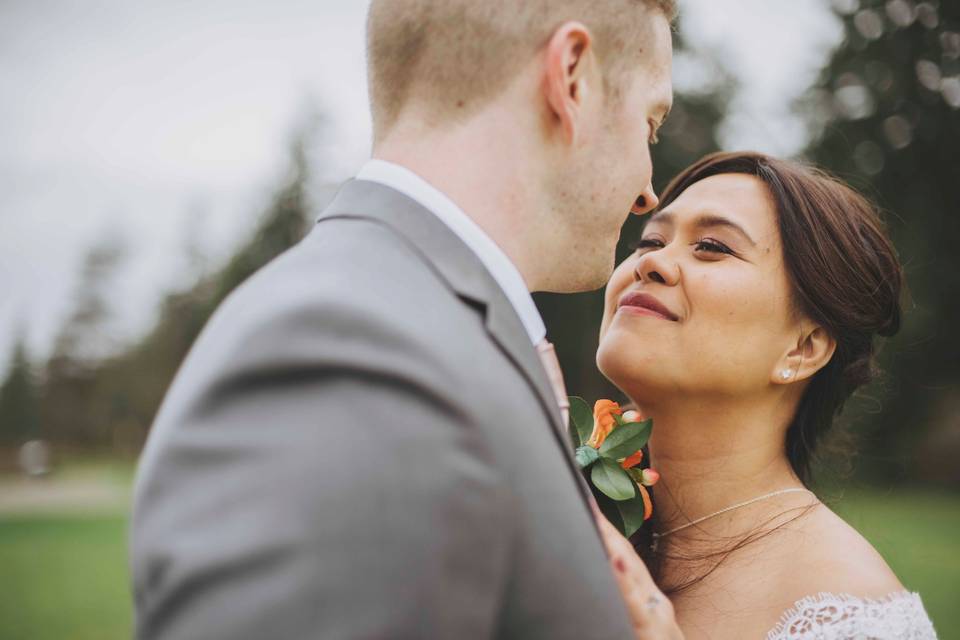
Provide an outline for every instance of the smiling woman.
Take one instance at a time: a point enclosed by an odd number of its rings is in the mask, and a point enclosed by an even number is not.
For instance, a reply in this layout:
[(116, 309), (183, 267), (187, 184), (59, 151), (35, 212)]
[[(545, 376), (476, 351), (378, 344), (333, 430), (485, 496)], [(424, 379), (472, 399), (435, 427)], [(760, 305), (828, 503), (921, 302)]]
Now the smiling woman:
[[(796, 474), (809, 481), (809, 465), (818, 440), (853, 391), (873, 378), (874, 335), (891, 336), (899, 330), (902, 275), (898, 259), (871, 204), (849, 187), (816, 170), (758, 154), (713, 154), (687, 169), (666, 188), (660, 208), (649, 221), (632, 257), (619, 267), (610, 284), (602, 333), (616, 328), (614, 301), (623, 302), (622, 296), (640, 291), (678, 318), (687, 320), (684, 332), (671, 337), (669, 363), (657, 361), (655, 386), (667, 383), (692, 390), (703, 384), (729, 391), (757, 383), (750, 374), (767, 381), (770, 366), (775, 373), (790, 372), (789, 382), (807, 382), (787, 435), (787, 446)], [(617, 377), (618, 355), (603, 348), (614, 344), (611, 336), (601, 344), (600, 363), (609, 376)], [(642, 350), (630, 351), (630, 362), (645, 371)], [(714, 374), (689, 380), (689, 372), (707, 366)], [(731, 375), (725, 382), (713, 379), (724, 369)], [(644, 280), (667, 287), (644, 287)], [(677, 361), (689, 353), (696, 361)]]
[[(651, 546), (641, 549), (662, 589), (670, 595), (687, 638), (802, 637), (802, 629), (826, 638), (846, 638), (851, 630), (869, 637), (934, 637), (917, 594), (909, 594), (870, 544), (809, 492), (811, 460), (821, 438), (854, 390), (874, 376), (875, 337), (892, 335), (899, 327), (902, 277), (899, 261), (872, 206), (851, 188), (814, 169), (753, 152), (710, 155), (680, 174), (665, 190), (660, 208), (648, 222), (632, 256), (619, 266), (608, 284), (597, 365), (657, 424), (649, 445), (650, 463), (660, 471)], [(918, 635), (873, 634), (878, 619), (885, 628)], [(821, 605), (839, 615), (802, 616)]]

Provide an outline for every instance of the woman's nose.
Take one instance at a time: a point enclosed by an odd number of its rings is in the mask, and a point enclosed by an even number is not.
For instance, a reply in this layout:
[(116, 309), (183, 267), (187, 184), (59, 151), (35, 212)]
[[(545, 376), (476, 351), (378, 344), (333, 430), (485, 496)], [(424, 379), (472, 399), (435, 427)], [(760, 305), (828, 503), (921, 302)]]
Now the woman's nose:
[(639, 258), (635, 267), (634, 275), (637, 281), (658, 283), (673, 286), (679, 282), (679, 267), (670, 257), (668, 251), (664, 249), (660, 249), (647, 252)]

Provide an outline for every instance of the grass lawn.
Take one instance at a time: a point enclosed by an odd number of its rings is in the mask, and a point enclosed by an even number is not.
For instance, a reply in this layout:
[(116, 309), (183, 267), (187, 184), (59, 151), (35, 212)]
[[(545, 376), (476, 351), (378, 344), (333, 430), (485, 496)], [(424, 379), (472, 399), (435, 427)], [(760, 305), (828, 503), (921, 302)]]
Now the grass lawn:
[(906, 587), (920, 593), (941, 639), (960, 638), (960, 608), (957, 594), (960, 589), (960, 496), (955, 495), (919, 492), (900, 492), (893, 494), (874, 492), (848, 493), (832, 507), (869, 540), (887, 561)]
[[(29, 639), (113, 640), (131, 637), (131, 610), (126, 563), (126, 516), (116, 515), (0, 514), (0, 640)], [(833, 507), (864, 533), (886, 558), (908, 588), (921, 592), (941, 638), (960, 638), (960, 609), (955, 598), (960, 581), (960, 496), (925, 493), (902, 493), (856, 492), (834, 503)]]
[(132, 616), (126, 564), (126, 519), (122, 516), (31, 516), (0, 516), (0, 637), (4, 640), (44, 640), (49, 639), (108, 640), (132, 637)]

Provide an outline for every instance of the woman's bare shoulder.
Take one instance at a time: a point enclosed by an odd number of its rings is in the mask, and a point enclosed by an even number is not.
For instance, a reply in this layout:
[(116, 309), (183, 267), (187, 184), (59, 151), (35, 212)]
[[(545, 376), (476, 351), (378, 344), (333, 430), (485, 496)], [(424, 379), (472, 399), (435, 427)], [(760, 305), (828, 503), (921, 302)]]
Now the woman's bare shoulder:
[[(790, 519), (769, 535), (745, 547), (693, 591), (678, 601), (678, 614), (683, 614), (685, 631), (690, 638), (716, 637), (716, 620), (724, 620), (723, 628), (737, 630), (731, 637), (761, 637), (779, 621), (783, 614), (805, 598), (826, 592), (870, 599), (880, 599), (903, 590), (902, 585), (879, 553), (852, 527), (822, 504), (799, 517)], [(698, 632), (711, 628), (715, 631), (705, 634)]]
[(800, 598), (821, 592), (842, 593), (868, 598), (883, 597), (903, 589), (902, 584), (884, 559), (860, 533), (826, 506), (820, 505), (803, 517), (786, 526), (783, 535), (770, 542), (781, 547), (781, 553), (771, 558), (772, 562), (780, 566), (778, 588), (786, 599), (795, 596)]

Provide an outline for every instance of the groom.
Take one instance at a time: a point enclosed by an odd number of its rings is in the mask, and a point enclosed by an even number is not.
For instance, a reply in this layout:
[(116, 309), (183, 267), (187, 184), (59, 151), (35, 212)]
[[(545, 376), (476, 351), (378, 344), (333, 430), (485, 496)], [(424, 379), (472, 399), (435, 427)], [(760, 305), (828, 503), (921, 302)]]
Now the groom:
[(217, 311), (179, 372), (153, 427), (139, 470), (132, 527), (132, 555), (138, 637), (146, 639), (269, 638), (628, 638), (634, 634), (565, 437), (555, 362), (529, 291), (575, 292), (601, 287), (611, 273), (619, 231), (628, 211), (643, 213), (655, 206), (648, 143), (671, 107), (671, 0), (373, 0), (369, 17), (369, 71), (376, 157), (345, 185), (306, 239), (243, 284)]

